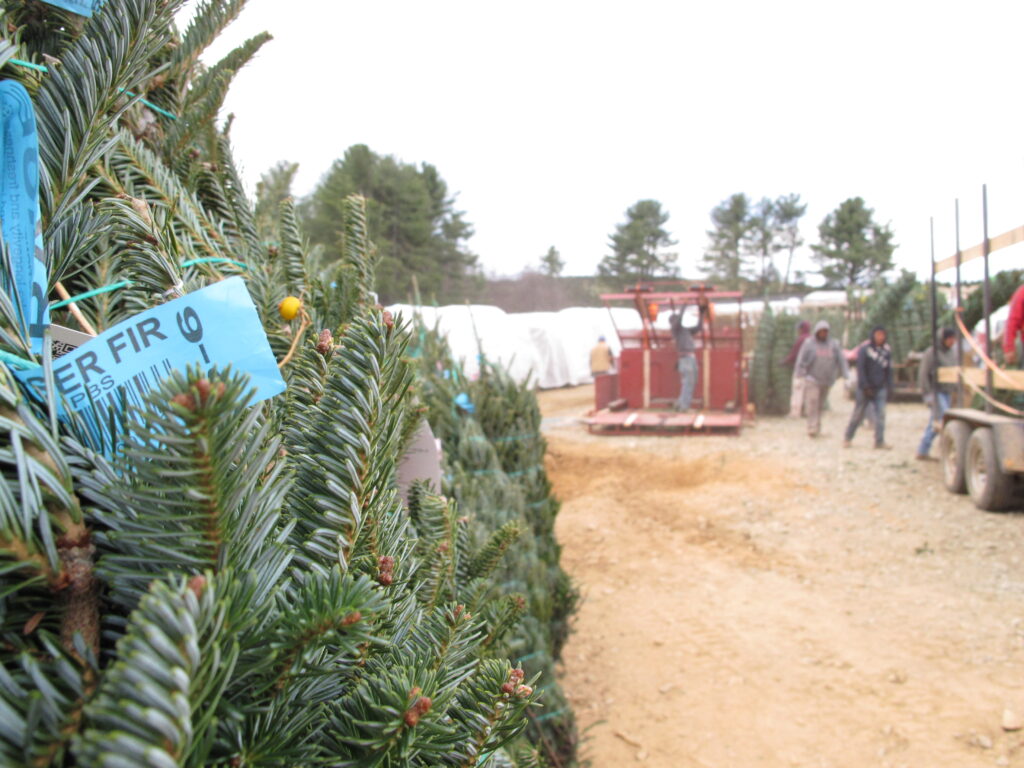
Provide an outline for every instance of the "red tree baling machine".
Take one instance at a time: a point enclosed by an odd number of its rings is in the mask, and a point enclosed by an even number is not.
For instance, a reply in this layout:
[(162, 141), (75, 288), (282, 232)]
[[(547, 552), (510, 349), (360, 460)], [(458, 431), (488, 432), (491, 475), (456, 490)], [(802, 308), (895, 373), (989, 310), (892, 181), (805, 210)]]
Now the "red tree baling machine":
[[(639, 285), (622, 293), (602, 294), (606, 308), (629, 304), (640, 314), (640, 329), (622, 329), (612, 320), (622, 347), (615, 372), (595, 376), (595, 407), (584, 420), (591, 432), (610, 433), (684, 434), (692, 431), (738, 433), (747, 412), (747, 380), (744, 367), (742, 293), (734, 291), (717, 291), (709, 285), (658, 284)], [(696, 386), (690, 412), (678, 413), (672, 409), (680, 390), (677, 349), (669, 324), (671, 313), (683, 311), (685, 318), (696, 316), (698, 329), (693, 332), (698, 370)], [(715, 308), (729, 303), (729, 315)]]

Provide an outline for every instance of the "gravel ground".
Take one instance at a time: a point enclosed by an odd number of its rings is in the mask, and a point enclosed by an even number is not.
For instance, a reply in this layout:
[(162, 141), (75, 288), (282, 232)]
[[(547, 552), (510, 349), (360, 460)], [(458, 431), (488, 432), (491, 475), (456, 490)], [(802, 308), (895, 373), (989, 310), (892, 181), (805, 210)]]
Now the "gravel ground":
[(1024, 765), (1024, 675), (1024, 527), (1021, 513), (979, 513), (966, 497), (949, 495), (942, 487), (937, 462), (917, 462), (912, 456), (928, 415), (922, 405), (895, 404), (888, 411), (890, 451), (875, 451), (863, 429), (848, 450), (841, 449), (841, 432), (852, 406), (833, 394), (836, 409), (825, 420), (825, 438), (809, 440), (800, 421), (764, 418), (737, 437), (614, 437), (589, 435), (576, 419), (591, 406), (592, 390), (588, 387), (541, 392), (552, 482), (564, 505), (557, 526), (565, 566), (585, 595), (564, 655), (563, 681), (587, 735), (583, 752), (594, 768), (611, 768), (640, 762), (651, 766), (741, 768), (776, 766), (965, 768)]

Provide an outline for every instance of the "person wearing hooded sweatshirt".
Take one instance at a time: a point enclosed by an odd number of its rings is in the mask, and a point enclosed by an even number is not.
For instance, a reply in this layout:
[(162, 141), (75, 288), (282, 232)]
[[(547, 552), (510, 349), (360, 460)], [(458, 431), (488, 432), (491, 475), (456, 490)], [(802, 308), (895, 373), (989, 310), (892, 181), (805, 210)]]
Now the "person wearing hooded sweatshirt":
[(799, 418), (802, 414), (804, 398), (804, 379), (797, 372), (797, 358), (804, 343), (809, 336), (811, 327), (809, 321), (801, 320), (797, 327), (797, 337), (788, 355), (783, 361), (784, 365), (793, 369), (791, 388), (790, 417)]
[(893, 387), (893, 374), (891, 350), (887, 342), (887, 332), (883, 326), (875, 326), (871, 332), (868, 343), (861, 346), (857, 356), (857, 373), (856, 404), (847, 427), (844, 439), (844, 447), (850, 447), (853, 437), (863, 420), (869, 403), (873, 403), (875, 407), (874, 442), (875, 448), (889, 448), (884, 439), (885, 417), (885, 408), (888, 397)]
[(797, 357), (796, 371), (805, 384), (804, 404), (807, 416), (807, 426), (809, 437), (819, 437), (822, 404), (835, 381), (841, 375), (848, 383), (849, 373), (846, 361), (838, 342), (830, 338), (830, 324), (822, 319), (815, 325), (813, 335), (806, 339)]
[(938, 433), (936, 427), (941, 425), (942, 416), (950, 406), (952, 396), (956, 389), (956, 385), (951, 383), (939, 383), (938, 378), (938, 368), (958, 365), (957, 352), (955, 348), (957, 333), (953, 328), (942, 328), (938, 333), (937, 343), (935, 347), (929, 346), (921, 360), (919, 370), (919, 384), (924, 402), (929, 408), (929, 420), (916, 454), (917, 460), (927, 460), (932, 442)]
[(1020, 364), (1024, 368), (1024, 360), (1018, 359), (1017, 344), (1018, 337), (1024, 338), (1024, 285), (1020, 285), (1014, 293), (1009, 303), (1010, 309), (1003, 337), (1003, 348), (1005, 360), (1008, 365)]

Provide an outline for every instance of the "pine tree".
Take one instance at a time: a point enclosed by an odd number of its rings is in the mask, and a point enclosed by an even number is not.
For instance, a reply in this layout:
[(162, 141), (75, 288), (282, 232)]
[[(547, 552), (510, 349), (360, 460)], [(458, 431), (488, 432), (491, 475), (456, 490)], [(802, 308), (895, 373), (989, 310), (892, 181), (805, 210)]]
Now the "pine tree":
[(709, 277), (724, 288), (737, 289), (741, 286), (741, 277), (745, 270), (746, 250), (744, 246), (750, 234), (752, 226), (750, 201), (744, 193), (736, 193), (712, 210), (711, 218), (714, 229), (708, 230), (709, 244), (702, 260), (701, 268)]
[[(182, 35), (173, 26), (179, 3), (160, 0), (107, 0), (88, 22), (28, 0), (6, 4), (2, 63), (32, 94), (39, 129), (42, 224), (51, 278), (73, 292), (105, 290), (76, 306), (100, 332), (136, 313), (235, 274), (244, 277), (288, 384), (288, 393), (255, 405), (247, 376), (220, 366), (176, 371), (134, 406), (110, 413), (116, 448), (56, 408), (52, 361), (32, 357), (9, 292), (0, 292), (0, 348), (9, 360), (42, 365), (50, 394), (38, 400), (16, 385), (7, 367), (0, 367), (3, 491), (0, 515), (0, 763), (15, 766), (472, 766), (536, 764), (525, 743), (513, 744), (543, 697), (534, 677), (509, 661), (524, 605), (512, 593), (493, 601), (510, 552), (522, 541), (519, 519), (479, 519), (472, 532), (457, 483), (445, 497), (414, 487), (405, 510), (395, 488), (396, 465), (420, 416), (405, 326), (371, 302), (375, 253), (366, 236), (364, 200), (346, 200), (344, 257), (330, 274), (317, 275), (289, 199), (279, 205), (276, 243), (264, 243), (230, 154), (229, 127), (214, 122), (232, 77), (268, 38), (258, 35), (209, 68), (199, 63), (200, 54), (242, 9), (243, 0), (209, 0)], [(302, 313), (288, 321), (277, 310), (286, 294), (301, 299)], [(36, 64), (45, 53), (48, 72), (11, 65), (11, 57)], [(10, 289), (11, 266), (2, 250), (4, 287)], [(74, 326), (76, 318), (57, 310), (54, 321)]]
[(612, 253), (604, 257), (598, 266), (599, 276), (624, 282), (646, 281), (654, 278), (673, 276), (676, 272), (676, 254), (666, 253), (662, 250), (675, 244), (665, 227), (670, 217), (657, 200), (641, 200), (626, 210), (626, 221), (616, 226), (616, 231), (609, 236), (609, 243)]

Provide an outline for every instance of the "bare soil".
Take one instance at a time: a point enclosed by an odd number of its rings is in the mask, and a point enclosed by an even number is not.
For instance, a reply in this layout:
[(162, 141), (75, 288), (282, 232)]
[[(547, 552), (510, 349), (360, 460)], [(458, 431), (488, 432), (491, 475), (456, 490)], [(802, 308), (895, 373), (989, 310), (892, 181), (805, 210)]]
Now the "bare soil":
[(799, 420), (763, 419), (737, 437), (618, 437), (589, 435), (577, 420), (592, 404), (592, 389), (585, 387), (540, 393), (549, 448), (547, 467), (563, 505), (557, 527), (565, 566), (585, 595), (564, 655), (563, 682), (586, 736), (582, 753), (594, 768), (631, 765), (732, 768), (904, 766), (908, 768), (972, 768), (976, 766), (1024, 766), (1024, 730), (1005, 730), (1024, 717), (1024, 514), (982, 512), (942, 488), (937, 462), (918, 462), (912, 457), (928, 414), (921, 405), (890, 405), (887, 435), (895, 450), (876, 452), (863, 428), (850, 450), (841, 449), (841, 431), (852, 407), (834, 392), (823, 439), (810, 440)]

